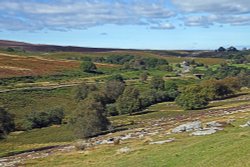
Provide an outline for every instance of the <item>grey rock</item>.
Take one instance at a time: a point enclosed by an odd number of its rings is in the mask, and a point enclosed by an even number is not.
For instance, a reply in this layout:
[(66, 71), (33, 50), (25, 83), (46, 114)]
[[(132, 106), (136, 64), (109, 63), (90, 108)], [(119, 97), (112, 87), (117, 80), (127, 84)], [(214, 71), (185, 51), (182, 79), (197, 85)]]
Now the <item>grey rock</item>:
[(132, 151), (129, 147), (126, 147), (122, 148), (118, 150), (117, 149), (117, 153), (128, 153)]
[(169, 143), (175, 141), (175, 138), (169, 138), (169, 139), (161, 141), (151, 142), (148, 144), (160, 144)]
[(223, 126), (223, 125), (215, 121), (210, 122), (206, 123), (206, 126), (209, 127), (219, 127)]
[(178, 133), (188, 131), (186, 132), (194, 130), (200, 130), (202, 127), (202, 125), (200, 121), (196, 121), (192, 122), (189, 122), (185, 124), (180, 125), (173, 129), (172, 130), (173, 133)]
[(247, 122), (247, 123), (243, 125), (240, 125), (240, 127), (250, 127), (250, 120), (248, 121)]
[(211, 129), (207, 129), (195, 131), (196, 132), (191, 133), (191, 135), (196, 136), (201, 136), (208, 135), (216, 133), (216, 130), (212, 128)]

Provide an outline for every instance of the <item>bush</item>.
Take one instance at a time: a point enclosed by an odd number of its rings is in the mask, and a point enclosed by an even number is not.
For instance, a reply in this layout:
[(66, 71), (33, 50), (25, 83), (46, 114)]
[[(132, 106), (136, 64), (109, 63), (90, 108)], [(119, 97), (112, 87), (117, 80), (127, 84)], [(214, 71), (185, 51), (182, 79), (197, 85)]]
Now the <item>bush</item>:
[(193, 86), (189, 86), (184, 88), (181, 93), (176, 99), (176, 103), (180, 106), (186, 110), (193, 109), (197, 109), (206, 107), (208, 104), (208, 100), (206, 96), (200, 92), (201, 88), (200, 86), (194, 85)]
[(79, 85), (74, 89), (74, 99), (79, 102), (80, 101), (85, 99), (86, 97), (87, 99), (88, 94), (93, 91), (97, 90), (96, 86), (94, 85), (88, 85), (84, 83), (83, 83)]
[(89, 61), (83, 61), (80, 66), (81, 70), (84, 72), (94, 72), (97, 68), (93, 62)]
[(64, 109), (62, 108), (54, 108), (52, 109), (47, 110), (49, 111), (41, 112), (34, 112), (34, 111), (27, 115), (26, 114), (25, 120), (23, 124), (23, 128), (29, 130), (35, 128), (39, 128), (46, 127), (52, 125), (56, 125), (61, 124), (64, 117)]
[(159, 90), (163, 90), (165, 87), (165, 81), (161, 78), (163, 77), (157, 76), (153, 76), (155, 77), (152, 77), (150, 84), (151, 88), (154, 89)]
[(228, 97), (228, 96), (233, 94), (240, 89), (241, 85), (238, 83), (241, 82), (237, 79), (239, 78), (231, 77), (230, 78), (226, 78), (222, 80), (217, 80), (213, 79), (209, 80), (206, 80), (201, 83), (201, 93), (205, 95), (209, 100), (221, 99), (222, 98)]
[(165, 90), (167, 93), (170, 100), (175, 100), (176, 98), (179, 94), (179, 92), (177, 84), (173, 82), (167, 82), (165, 85)]
[(115, 101), (123, 92), (125, 88), (125, 83), (119, 80), (110, 80), (106, 82), (104, 86), (104, 92), (106, 96), (106, 99), (107, 103), (111, 103), (115, 102)]
[(115, 116), (119, 115), (119, 113), (116, 108), (116, 104), (109, 104), (107, 105), (106, 106), (106, 111), (109, 116)]
[(131, 87), (127, 87), (124, 92), (118, 99), (116, 104), (117, 106), (117, 110), (118, 110), (120, 114), (130, 114), (139, 110), (140, 108), (139, 91), (135, 88)]
[(14, 122), (13, 115), (9, 114), (4, 108), (0, 107), (0, 139), (5, 137), (8, 133), (14, 130), (15, 126)]
[(141, 106), (140, 108), (145, 108), (149, 106), (160, 102), (169, 101), (170, 99), (167, 92), (166, 91), (162, 91), (153, 89), (150, 89), (150, 90), (142, 92), (140, 96), (140, 100)]

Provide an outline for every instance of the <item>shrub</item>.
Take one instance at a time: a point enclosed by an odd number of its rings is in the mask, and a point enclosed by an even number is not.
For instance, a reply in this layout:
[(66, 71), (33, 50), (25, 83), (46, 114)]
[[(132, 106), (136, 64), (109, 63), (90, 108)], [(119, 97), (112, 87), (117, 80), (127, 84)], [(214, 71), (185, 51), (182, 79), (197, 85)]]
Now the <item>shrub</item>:
[(0, 107), (0, 139), (5, 137), (8, 133), (14, 130), (15, 126), (14, 122), (13, 115), (9, 114), (4, 108)]
[(44, 112), (36, 112), (34, 111), (27, 115), (26, 114), (25, 120), (23, 124), (23, 128), (29, 130), (35, 128), (40, 128), (49, 126), (54, 124), (55, 125), (61, 124), (64, 117), (64, 109), (62, 108), (52, 108), (54, 109), (50, 109)]
[(179, 94), (178, 85), (176, 83), (172, 82), (167, 82), (165, 85), (165, 90), (167, 93), (170, 100), (175, 100), (176, 98)]
[(79, 85), (74, 89), (74, 99), (79, 102), (80, 101), (85, 99), (91, 91), (95, 91), (97, 89), (95, 85), (88, 85), (84, 83), (83, 83)]
[(93, 62), (89, 61), (83, 61), (80, 66), (81, 70), (84, 72), (94, 72), (97, 68)]
[(157, 76), (153, 76), (155, 77), (152, 77), (150, 84), (151, 88), (154, 89), (159, 90), (163, 90), (165, 86), (165, 81), (161, 78), (163, 77)]
[(189, 86), (184, 88), (181, 93), (176, 99), (176, 103), (183, 108), (187, 110), (192, 109), (197, 109), (206, 107), (208, 104), (208, 100), (206, 96), (200, 92), (201, 88), (200, 86), (194, 85), (193, 86)]
[(104, 86), (104, 92), (106, 96), (106, 99), (107, 103), (111, 103), (115, 102), (115, 101), (123, 92), (125, 88), (125, 83), (119, 80), (110, 80), (106, 82)]
[(139, 110), (140, 108), (139, 91), (135, 88), (131, 87), (127, 87), (124, 92), (118, 99), (116, 105), (117, 103), (117, 110), (118, 110), (120, 114), (130, 114)]
[(222, 98), (228, 97), (228, 96), (233, 94), (240, 89), (240, 86), (238, 78), (232, 77), (228, 78), (226, 78), (222, 80), (217, 80), (213, 79), (209, 80), (206, 80), (201, 83), (201, 93), (205, 95), (209, 100), (221, 99)]
[(110, 116), (114, 116), (119, 115), (119, 113), (116, 108), (116, 104), (110, 104), (106, 105), (106, 110), (108, 115)]

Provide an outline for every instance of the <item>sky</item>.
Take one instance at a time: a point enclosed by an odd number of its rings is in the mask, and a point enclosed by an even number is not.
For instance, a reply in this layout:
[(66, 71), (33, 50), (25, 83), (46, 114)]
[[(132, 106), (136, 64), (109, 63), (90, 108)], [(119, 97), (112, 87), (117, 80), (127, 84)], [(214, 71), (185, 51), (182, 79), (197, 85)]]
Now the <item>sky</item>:
[(250, 0), (0, 0), (0, 39), (21, 41), (38, 44), (49, 44), (91, 47), (114, 48), (151, 49), (215, 49), (221, 46), (227, 47), (231, 46), (235, 46), (239, 48), (245, 47), (250, 48)]

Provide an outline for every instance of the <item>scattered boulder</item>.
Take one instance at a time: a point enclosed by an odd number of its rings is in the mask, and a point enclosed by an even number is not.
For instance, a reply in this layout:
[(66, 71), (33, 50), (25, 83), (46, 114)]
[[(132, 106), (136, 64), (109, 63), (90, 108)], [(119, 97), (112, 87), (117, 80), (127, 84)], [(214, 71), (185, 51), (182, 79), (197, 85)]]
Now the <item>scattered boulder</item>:
[(79, 140), (75, 142), (74, 145), (75, 149), (79, 151), (83, 151), (84, 150), (88, 147), (90, 147), (90, 144), (88, 143), (84, 140)]
[(169, 138), (169, 139), (161, 141), (150, 142), (149, 144), (160, 144), (169, 143), (175, 141), (175, 138)]
[(233, 126), (231, 123), (236, 120), (229, 120), (227, 121), (222, 121), (220, 122), (214, 121), (206, 123), (206, 127), (209, 128), (216, 127), (220, 127)]
[(227, 120), (227, 123), (230, 124), (236, 121), (236, 119), (231, 119)]
[(205, 129), (196, 131), (192, 133), (191, 134), (191, 135), (198, 136), (210, 135), (211, 134), (216, 133), (216, 130), (213, 128), (209, 129)]
[(120, 143), (120, 138), (115, 138), (114, 141), (114, 145), (119, 145)]
[(248, 121), (247, 122), (247, 123), (243, 125), (240, 125), (240, 127), (243, 127), (241, 128), (246, 127), (250, 127), (250, 120)]
[(117, 149), (117, 153), (123, 154), (124, 153), (128, 153), (132, 151), (129, 147), (126, 147), (122, 148), (118, 150)]
[(145, 139), (143, 141), (144, 144), (149, 144), (147, 143), (153, 142), (153, 139), (150, 137), (145, 137)]
[(210, 122), (206, 123), (206, 127), (222, 127), (223, 125), (222, 124), (215, 121)]
[(202, 125), (200, 121), (196, 121), (192, 122), (189, 122), (185, 124), (180, 125), (173, 129), (172, 130), (173, 133), (178, 133), (183, 132), (187, 131), (186, 132), (194, 130), (200, 130), (202, 127)]

